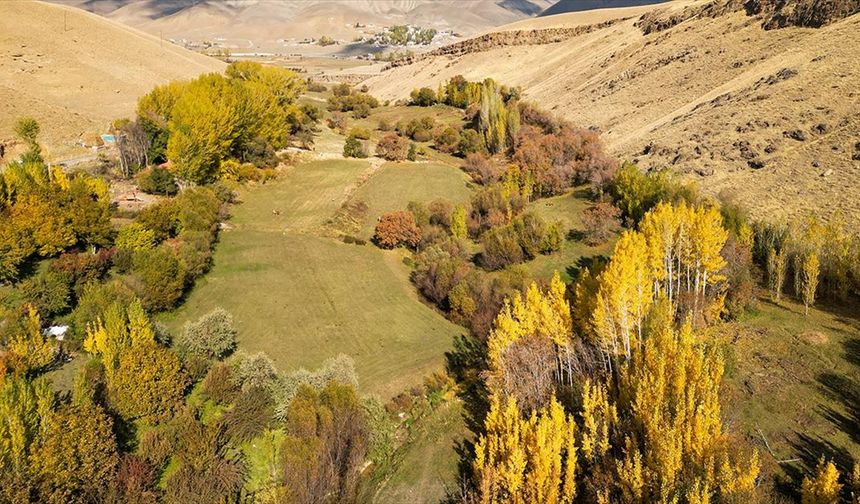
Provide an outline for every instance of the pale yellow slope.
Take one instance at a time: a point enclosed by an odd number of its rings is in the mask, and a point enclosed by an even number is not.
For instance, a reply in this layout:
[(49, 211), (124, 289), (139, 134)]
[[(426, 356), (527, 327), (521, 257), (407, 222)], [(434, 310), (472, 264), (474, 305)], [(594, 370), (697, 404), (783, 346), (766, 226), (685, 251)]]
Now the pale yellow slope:
[(0, 142), (10, 142), (13, 135), (11, 129), (17, 117), (28, 115), (37, 118), (42, 126), (42, 137), (49, 159), (73, 155), (77, 152), (74, 146), (77, 139), (105, 132), (111, 120), (133, 114), (137, 98), (158, 84), (175, 79), (190, 78), (205, 72), (222, 71), (224, 63), (161, 41), (157, 38), (117, 23), (80, 10), (60, 5), (6, 0), (0, 3)]
[[(668, 167), (698, 180), (705, 191), (715, 195), (727, 189), (758, 215), (776, 218), (813, 210), (826, 214), (838, 210), (860, 217), (860, 162), (851, 159), (860, 133), (860, 14), (820, 29), (790, 28), (764, 31), (757, 20), (740, 12), (715, 18), (696, 17), (666, 31), (644, 35), (634, 24), (644, 8), (637, 8), (633, 18), (556, 44), (496, 48), (459, 57), (437, 57), (388, 71), (366, 82), (381, 99), (405, 98), (414, 86), (434, 86), (458, 73), (470, 79), (494, 78), (506, 84), (523, 86), (525, 97), (581, 125), (601, 128), (609, 148), (621, 158), (637, 159), (643, 167)], [(595, 12), (570, 14), (517, 23), (517, 29), (576, 26)], [(799, 129), (807, 136), (805, 142), (786, 138), (783, 132)], [(676, 2), (656, 9), (676, 9), (696, 2)], [(750, 167), (750, 160), (762, 161), (764, 168), (756, 170)], [(818, 124), (825, 124), (825, 133), (812, 132)], [(650, 155), (642, 155), (645, 146), (654, 142)], [(775, 78), (785, 67), (787, 79)]]

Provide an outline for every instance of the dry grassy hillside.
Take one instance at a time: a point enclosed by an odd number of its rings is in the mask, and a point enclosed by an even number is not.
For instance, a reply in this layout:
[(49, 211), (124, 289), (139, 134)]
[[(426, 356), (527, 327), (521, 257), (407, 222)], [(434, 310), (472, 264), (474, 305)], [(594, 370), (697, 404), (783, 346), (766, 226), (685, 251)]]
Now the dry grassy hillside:
[(2, 1), (0, 5), (0, 142), (10, 143), (13, 137), (12, 126), (18, 117), (27, 115), (37, 118), (42, 126), (42, 139), (49, 159), (76, 155), (75, 141), (106, 131), (111, 120), (133, 114), (137, 98), (157, 84), (180, 78), (189, 78), (205, 72), (222, 70), (224, 63), (160, 41), (156, 38), (120, 24), (80, 10), (64, 6), (34, 2)]
[[(535, 15), (553, 4), (553, 0), (297, 0), (284, 1), (252, 0), (231, 1), (215, 0), (165, 2), (157, 0), (55, 0), (68, 1), (82, 8), (155, 34), (161, 33), (166, 37), (198, 42), (217, 40), (236, 51), (283, 51), (283, 45), (277, 42), (284, 39), (320, 38), (323, 34), (345, 42), (376, 31), (381, 27), (405, 23), (445, 30), (451, 30), (466, 35)], [(305, 52), (312, 47), (291, 47), (288, 52)], [(333, 46), (327, 52), (336, 52), (338, 48)], [(356, 27), (356, 23), (367, 27)]]
[[(434, 56), (390, 70), (367, 81), (373, 93), (384, 99), (404, 98), (414, 86), (435, 85), (459, 73), (473, 80), (488, 77), (524, 88), (526, 98), (580, 124), (599, 128), (611, 149), (622, 158), (635, 159), (645, 168), (668, 166), (699, 181), (707, 193), (731, 192), (759, 216), (777, 218), (810, 210), (828, 213), (838, 209), (854, 217), (860, 216), (860, 28), (860, 14), (817, 29), (794, 27), (764, 30), (761, 19), (739, 11), (682, 17), (684, 7), (702, 7), (706, 2), (691, 0), (656, 6), (565, 14), (516, 23), (517, 30), (569, 27), (604, 21), (609, 14), (618, 19), (617, 23), (550, 44), (506, 46), (458, 56)], [(645, 11), (657, 12), (649, 18), (666, 21), (676, 14), (684, 21), (646, 35), (636, 24)]]

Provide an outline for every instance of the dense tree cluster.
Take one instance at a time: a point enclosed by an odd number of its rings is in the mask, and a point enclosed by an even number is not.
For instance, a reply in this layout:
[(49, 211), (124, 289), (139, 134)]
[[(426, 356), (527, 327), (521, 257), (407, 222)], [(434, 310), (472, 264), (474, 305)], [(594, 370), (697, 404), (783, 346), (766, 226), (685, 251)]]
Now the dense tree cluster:
[(222, 161), (232, 158), (253, 162), (265, 158), (267, 149), (279, 149), (288, 145), (291, 136), (313, 120), (295, 103), (305, 83), (289, 70), (246, 62), (236, 62), (227, 67), (226, 75), (208, 74), (188, 82), (175, 82), (157, 87), (138, 101), (137, 121), (149, 140), (147, 159), (151, 162), (170, 160), (172, 172), (189, 183), (204, 183), (217, 179)]
[(112, 232), (110, 224), (109, 198), (107, 184), (102, 180), (81, 172), (67, 174), (59, 168), (49, 168), (40, 162), (26, 162), (22, 161), (8, 164), (0, 177), (0, 281), (9, 282), (17, 279), (28, 261), (56, 256), (62, 252), (77, 247), (86, 248), (110, 245)]
[(372, 109), (379, 107), (379, 103), (377, 99), (365, 92), (351, 88), (348, 84), (341, 84), (333, 87), (332, 90), (333, 94), (328, 101), (328, 106), (329, 110), (339, 112), (352, 112), (355, 118), (364, 118), (368, 116)]

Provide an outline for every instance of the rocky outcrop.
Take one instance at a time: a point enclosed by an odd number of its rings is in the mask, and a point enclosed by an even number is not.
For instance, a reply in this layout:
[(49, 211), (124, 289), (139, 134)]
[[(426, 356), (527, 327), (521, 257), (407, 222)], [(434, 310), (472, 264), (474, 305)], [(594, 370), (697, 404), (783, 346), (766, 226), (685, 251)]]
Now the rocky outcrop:
[(791, 26), (814, 27), (821, 27), (860, 12), (860, 0), (747, 0), (744, 6), (748, 14), (762, 17), (764, 29), (781, 28)]
[(502, 31), (486, 34), (444, 46), (426, 53), (411, 56), (392, 62), (384, 68), (387, 69), (410, 64), (429, 57), (442, 56), (450, 56), (455, 57), (475, 53), (483, 52), (502, 47), (543, 45), (557, 43), (610, 26), (630, 18), (618, 18), (591, 25), (585, 25), (567, 28), (556, 28)]
[(749, 15), (759, 17), (762, 21), (762, 26), (765, 30), (792, 26), (809, 27), (821, 27), (860, 12), (860, 0), (714, 0), (704, 4), (685, 8), (680, 11), (670, 11), (666, 9), (656, 9), (643, 14), (635, 25), (646, 34), (667, 30), (689, 19), (704, 17), (716, 17), (742, 9)]

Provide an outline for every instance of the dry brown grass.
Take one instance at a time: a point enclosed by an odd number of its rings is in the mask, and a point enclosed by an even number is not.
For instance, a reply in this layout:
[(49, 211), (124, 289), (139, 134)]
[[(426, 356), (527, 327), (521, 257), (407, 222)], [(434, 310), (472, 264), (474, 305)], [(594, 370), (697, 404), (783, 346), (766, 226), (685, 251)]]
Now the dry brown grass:
[[(762, 30), (760, 20), (738, 12), (715, 18), (695, 17), (665, 31), (644, 35), (634, 24), (645, 8), (612, 9), (611, 13), (626, 20), (555, 44), (498, 48), (458, 57), (434, 57), (391, 70), (366, 81), (374, 94), (383, 99), (404, 98), (414, 86), (434, 86), (459, 73), (472, 80), (488, 77), (524, 88), (526, 98), (582, 125), (598, 127), (611, 150), (619, 157), (636, 160), (645, 168), (667, 166), (698, 181), (705, 192), (714, 195), (727, 191), (759, 217), (777, 219), (813, 211), (828, 215), (837, 209), (853, 218), (860, 215), (860, 161), (852, 160), (860, 134), (860, 14), (819, 29), (793, 28)], [(575, 26), (594, 21), (596, 13), (586, 11), (517, 23), (516, 29)], [(687, 0), (652, 8), (676, 10), (702, 2)], [(785, 131), (802, 130), (807, 140), (800, 141), (785, 137)], [(825, 124), (824, 132), (815, 131), (818, 124)]]
[(49, 160), (79, 155), (75, 140), (90, 138), (106, 132), (111, 120), (133, 114), (137, 98), (156, 85), (175, 79), (189, 78), (205, 72), (223, 70), (224, 64), (211, 58), (191, 52), (128, 27), (73, 8), (37, 2), (2, 1), (0, 5), (0, 142), (11, 142), (13, 122), (20, 116), (33, 116), (42, 124), (42, 142)]

